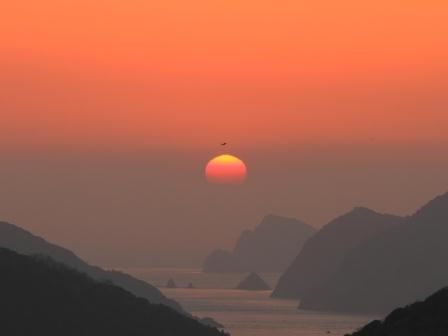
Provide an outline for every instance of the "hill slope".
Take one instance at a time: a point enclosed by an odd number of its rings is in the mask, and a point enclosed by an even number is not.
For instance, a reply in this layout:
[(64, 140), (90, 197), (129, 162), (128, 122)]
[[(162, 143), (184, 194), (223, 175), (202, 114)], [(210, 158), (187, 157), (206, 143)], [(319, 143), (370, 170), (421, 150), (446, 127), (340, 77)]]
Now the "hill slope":
[(180, 305), (176, 302), (166, 297), (155, 287), (141, 280), (135, 278), (125, 273), (116, 271), (107, 271), (97, 267), (88, 264), (78, 257), (72, 252), (62, 247), (52, 244), (41, 238), (36, 236), (25, 230), (12, 224), (4, 222), (0, 222), (0, 247), (4, 247), (25, 255), (41, 254), (50, 257), (55, 260), (87, 274), (95, 279), (102, 280), (108, 280), (137, 296), (145, 298), (152, 303), (164, 304), (171, 307), (177, 311), (184, 312)]
[(223, 334), (216, 329), (204, 325), (164, 305), (150, 304), (147, 300), (137, 297), (110, 283), (96, 281), (86, 275), (67, 267), (48, 258), (24, 256), (0, 247), (0, 295), (1, 299), (0, 314), (2, 321), (1, 329), (4, 334), (10, 336), (37, 335), (59, 336), (100, 335), (116, 336), (127, 335), (141, 336), (156, 335), (177, 335), (218, 336)]
[(353, 333), (352, 336), (444, 336), (448, 335), (448, 288), (445, 288), (428, 297), (425, 301), (412, 304), (404, 308), (398, 308), (386, 317), (384, 321), (374, 321), (370, 323), (357, 332)]
[(281, 277), (273, 293), (273, 297), (286, 298), (300, 298), (313, 288), (321, 285), (333, 275), (339, 267), (346, 254), (355, 246), (366, 239), (402, 221), (402, 217), (384, 214), (380, 214), (366, 208), (359, 207), (346, 214), (335, 219), (326, 225), (307, 241), (294, 261)]
[(248, 272), (276, 272), (284, 270), (298, 253), (307, 239), (315, 233), (314, 228), (296, 219), (277, 216), (268, 214), (254, 230), (246, 230), (242, 232), (232, 253), (222, 250), (216, 250), (208, 256), (203, 265), (203, 271), (213, 273)]
[(448, 257), (448, 193), (433, 200), (404, 222), (369, 239), (351, 250), (347, 255), (338, 270), (330, 280), (304, 297), (302, 301), (301, 307), (307, 309), (364, 312), (382, 312), (389, 311), (398, 306), (402, 306), (423, 299), (432, 293), (448, 284), (448, 269), (445, 264)]

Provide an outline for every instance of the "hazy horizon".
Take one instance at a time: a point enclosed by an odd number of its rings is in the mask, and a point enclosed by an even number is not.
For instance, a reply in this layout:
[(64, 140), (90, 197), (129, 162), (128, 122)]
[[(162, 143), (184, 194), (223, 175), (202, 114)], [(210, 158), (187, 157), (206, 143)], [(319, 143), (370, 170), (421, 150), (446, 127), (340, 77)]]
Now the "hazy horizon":
[(315, 152), (296, 149), (269, 149), (264, 152), (243, 149), (234, 151), (244, 159), (250, 169), (246, 184), (225, 186), (206, 184), (203, 169), (208, 159), (221, 150), (148, 152), (136, 153), (92, 153), (33, 155), (8, 155), (0, 168), (2, 179), (0, 218), (23, 227), (54, 242), (71, 249), (93, 263), (114, 267), (175, 266), (183, 267), (199, 266), (210, 251), (216, 248), (231, 248), (242, 230), (254, 228), (264, 216), (271, 213), (300, 219), (315, 227), (319, 227), (356, 206), (365, 206), (380, 212), (407, 215), (412, 213), (423, 204), (448, 190), (447, 159), (431, 152), (442, 152), (444, 147), (433, 147), (410, 154), (397, 149), (381, 150), (373, 143), (355, 149), (319, 148)]
[[(0, 135), (0, 220), (7, 220), (71, 249), (92, 263), (113, 267), (162, 265), (198, 266), (213, 248), (230, 248), (243, 229), (253, 228), (269, 213), (295, 217), (317, 227), (358, 205), (405, 216), (448, 188), (448, 112), (448, 41), (448, 4), (434, 1), (400, 3), (392, 1), (273, 1), (140, 1), (90, 1), (22, 0), (3, 3), (0, 24), (0, 117), (2, 128)], [(205, 183), (204, 168), (209, 159), (225, 152), (239, 156), (248, 166), (248, 180), (239, 186), (218, 186)]]

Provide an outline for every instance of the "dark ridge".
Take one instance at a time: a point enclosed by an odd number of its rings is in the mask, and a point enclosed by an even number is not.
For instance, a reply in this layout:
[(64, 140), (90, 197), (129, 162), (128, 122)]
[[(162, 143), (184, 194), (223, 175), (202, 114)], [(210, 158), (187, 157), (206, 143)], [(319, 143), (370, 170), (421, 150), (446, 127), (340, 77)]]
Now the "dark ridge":
[(391, 310), (395, 307), (402, 306), (423, 299), (448, 284), (448, 269), (445, 264), (448, 257), (448, 194), (444, 194), (429, 202), (413, 215), (406, 218), (403, 222), (368, 239), (354, 247), (347, 253), (337, 270), (329, 280), (308, 292), (301, 300), (301, 308), (307, 309), (346, 312), (383, 313)]
[(177, 302), (166, 297), (155, 287), (126, 273), (118, 271), (107, 271), (95, 266), (91, 266), (75, 255), (72, 251), (50, 243), (40, 237), (36, 236), (25, 230), (12, 224), (4, 222), (0, 222), (0, 247), (4, 247), (25, 255), (30, 255), (39, 254), (48, 256), (57, 261), (67, 265), (96, 279), (110, 281), (117, 285), (122, 287), (137, 296), (148, 299), (152, 303), (158, 303), (167, 305), (181, 312), (185, 312)]
[(448, 288), (443, 288), (422, 302), (417, 302), (403, 308), (396, 309), (391, 313), (382, 321), (377, 320), (373, 321), (351, 335), (352, 336), (444, 336), (448, 335)]
[(165, 335), (223, 336), (223, 333), (214, 328), (205, 326), (199, 322), (163, 305), (150, 303), (145, 299), (137, 297), (110, 282), (100, 282), (84, 274), (46, 257), (38, 256), (25, 256), (4, 248), (0, 248), (0, 293), (1, 301), (0, 310), (2, 334), (10, 336), (37, 335), (56, 336), (103, 335), (114, 336), (131, 335), (136, 336)]
[(361, 207), (356, 207), (352, 211), (333, 220), (322, 228), (312, 237), (307, 241), (301, 251), (286, 271), (281, 277), (272, 295), (278, 298), (298, 299), (301, 298), (314, 288), (323, 285), (337, 271), (345, 256), (351, 249), (368, 238), (377, 234), (403, 221), (401, 217), (385, 214), (381, 214), (367, 208)]

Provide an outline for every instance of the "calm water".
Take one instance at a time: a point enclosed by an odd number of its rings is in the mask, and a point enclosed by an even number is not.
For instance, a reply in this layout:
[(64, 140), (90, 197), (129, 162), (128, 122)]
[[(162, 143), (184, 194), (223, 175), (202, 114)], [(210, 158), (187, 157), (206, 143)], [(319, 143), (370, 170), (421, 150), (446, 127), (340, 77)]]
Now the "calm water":
[[(233, 336), (299, 336), (332, 335), (341, 336), (358, 328), (374, 318), (374, 316), (333, 314), (297, 310), (298, 302), (291, 300), (279, 300), (270, 298), (270, 291), (255, 292), (234, 290), (232, 289), (244, 278), (246, 274), (217, 275), (203, 274), (200, 270), (192, 269), (127, 269), (126, 271), (157, 286), (169, 297), (173, 298), (194, 315), (202, 317), (211, 317), (222, 323)], [(174, 289), (163, 288), (169, 278), (173, 278), (178, 287), (186, 287), (191, 281), (197, 289), (178, 288)], [(262, 274), (263, 279), (273, 287), (278, 279), (278, 274)]]

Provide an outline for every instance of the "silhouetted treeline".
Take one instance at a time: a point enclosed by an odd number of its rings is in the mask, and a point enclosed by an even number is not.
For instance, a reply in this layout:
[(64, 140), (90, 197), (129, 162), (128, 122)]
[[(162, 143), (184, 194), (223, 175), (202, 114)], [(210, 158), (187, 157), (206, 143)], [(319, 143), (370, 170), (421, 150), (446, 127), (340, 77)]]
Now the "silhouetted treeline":
[(0, 334), (10, 336), (26, 336), (30, 335), (61, 336), (172, 336), (180, 335), (191, 336), (219, 336), (224, 334), (216, 329), (202, 324), (163, 305), (149, 303), (146, 299), (139, 298), (110, 282), (100, 282), (47, 257), (22, 255), (0, 247)]
[(444, 288), (428, 298), (423, 302), (418, 302), (403, 308), (398, 308), (388, 315), (384, 321), (374, 321), (368, 324), (359, 331), (351, 335), (354, 336), (444, 336), (448, 335), (448, 288)]
[(97, 280), (108, 280), (137, 296), (148, 299), (152, 303), (163, 304), (188, 315), (177, 302), (164, 296), (157, 288), (148, 283), (123, 272), (110, 270), (104, 270), (99, 267), (90, 265), (66, 248), (53, 244), (40, 237), (36, 236), (29, 232), (15, 225), (5, 222), (0, 222), (0, 246), (17, 252), (21, 254), (28, 255), (38, 254), (48, 256), (57, 261), (88, 275)]

